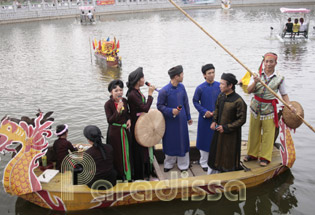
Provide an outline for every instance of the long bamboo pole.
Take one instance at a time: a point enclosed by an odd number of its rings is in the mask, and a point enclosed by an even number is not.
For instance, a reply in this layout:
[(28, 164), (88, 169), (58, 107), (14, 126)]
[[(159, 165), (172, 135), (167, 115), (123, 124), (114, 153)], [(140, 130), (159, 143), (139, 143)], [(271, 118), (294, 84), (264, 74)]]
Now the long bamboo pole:
[(92, 61), (92, 54), (91, 41), (90, 37), (89, 35), (89, 40), (90, 54), (91, 64), (93, 64)]
[[(169, 0), (171, 4), (172, 4), (179, 10), (188, 18), (195, 24), (207, 35), (225, 51), (233, 58), (244, 68), (252, 75), (257, 75), (254, 73), (237, 58), (229, 51), (217, 40), (211, 35), (200, 25), (188, 14), (172, 0)], [(287, 107), (291, 110), (292, 110), (290, 106), (276, 93), (268, 86), (262, 81), (260, 79), (260, 83), (265, 87), (277, 98)], [(304, 118), (299, 115), (300, 114), (295, 113), (304, 123), (305, 124), (314, 132), (315, 132), (315, 129), (308, 123), (304, 120)]]

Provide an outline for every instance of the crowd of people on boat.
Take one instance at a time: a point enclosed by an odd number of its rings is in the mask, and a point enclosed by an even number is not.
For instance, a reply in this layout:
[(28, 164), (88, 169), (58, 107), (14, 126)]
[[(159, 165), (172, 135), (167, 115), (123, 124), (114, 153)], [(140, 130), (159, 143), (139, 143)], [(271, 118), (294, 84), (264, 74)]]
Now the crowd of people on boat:
[(295, 38), (297, 34), (298, 37), (300, 34), (304, 36), (306, 39), (308, 36), (308, 26), (306, 22), (304, 22), (304, 18), (299, 18), (301, 19), (295, 18), (293, 24), (291, 18), (288, 18), (287, 22), (283, 31), (283, 37), (285, 37), (286, 33), (288, 33), (290, 34), (290, 38)]
[[(138, 143), (135, 134), (135, 126), (139, 117), (150, 110), (153, 100), (153, 93), (158, 89), (149, 83), (147, 97), (139, 90), (145, 83), (143, 68), (139, 67), (128, 75), (126, 98), (123, 96), (124, 84), (121, 80), (114, 80), (109, 83), (108, 88), (110, 97), (104, 106), (108, 127), (106, 138), (106, 144), (103, 144), (101, 131), (97, 126), (91, 125), (84, 128), (84, 134), (91, 146), (86, 152), (94, 159), (96, 166), (96, 173), (93, 179), (88, 185), (90, 186), (99, 179), (109, 180), (114, 186), (117, 180), (127, 181), (142, 180), (148, 180), (155, 175), (153, 164), (153, 157), (154, 151), (153, 147), (146, 147)], [(195, 108), (199, 113), (196, 146), (200, 153), (199, 167), (209, 174), (242, 170), (241, 159), (241, 148), (242, 126), (246, 123), (247, 105), (239, 94), (235, 93), (235, 85), (239, 82), (232, 73), (223, 73), (220, 82), (215, 81), (215, 68), (213, 64), (206, 64), (200, 68), (205, 81), (197, 86), (192, 100)], [(250, 106), (250, 120), (247, 153), (243, 160), (245, 162), (258, 161), (261, 167), (267, 166), (272, 160), (272, 154), (275, 138), (275, 130), (278, 126), (277, 107), (278, 102), (275, 96), (264, 87), (261, 82), (265, 83), (275, 92), (279, 91), (284, 101), (290, 105), (289, 97), (285, 85), (285, 78), (275, 71), (278, 57), (275, 53), (268, 52), (264, 56), (257, 75), (253, 75), (248, 86), (248, 93), (254, 94)], [(157, 102), (157, 109), (162, 113), (165, 120), (165, 133), (162, 139), (163, 151), (165, 155), (164, 164), (164, 172), (168, 172), (177, 166), (180, 171), (187, 171), (190, 167), (190, 159), (189, 155), (190, 145), (188, 126), (193, 123), (190, 113), (189, 100), (185, 87), (182, 83), (184, 76), (184, 68), (180, 65), (168, 69), (168, 74), (171, 81), (158, 91)], [(55, 133), (58, 137), (53, 146), (58, 158), (56, 168), (60, 170), (61, 163), (68, 152), (78, 150), (67, 140), (68, 130), (68, 125), (58, 125)]]

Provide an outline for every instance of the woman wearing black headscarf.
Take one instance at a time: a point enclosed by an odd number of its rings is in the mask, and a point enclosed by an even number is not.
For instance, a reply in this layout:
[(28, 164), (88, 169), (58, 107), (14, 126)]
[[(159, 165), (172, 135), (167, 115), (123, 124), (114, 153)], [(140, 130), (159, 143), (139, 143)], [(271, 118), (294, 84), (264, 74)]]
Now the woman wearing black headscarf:
[[(148, 92), (148, 99), (146, 100), (145, 96), (140, 92), (140, 87), (144, 86), (145, 81), (144, 79), (143, 68), (139, 67), (134, 71), (129, 74), (127, 85), (128, 89), (127, 95), (130, 112), (131, 125), (132, 141), (132, 151), (134, 166), (134, 180), (140, 179), (149, 178), (150, 174), (152, 171), (152, 165), (150, 164), (149, 148), (141, 146), (136, 140), (134, 134), (135, 129), (135, 125), (139, 116), (144, 112), (148, 112), (151, 106), (153, 99), (152, 95), (155, 88), (153, 85), (150, 86)], [(151, 149), (151, 156), (152, 158), (153, 149)]]
[(122, 180), (126, 180), (130, 181), (132, 178), (132, 167), (131, 148), (130, 143), (131, 139), (129, 130), (131, 123), (127, 101), (123, 96), (123, 89), (124, 85), (121, 80), (114, 80), (109, 83), (108, 90), (111, 94), (110, 99), (106, 102), (104, 106), (108, 124), (107, 143), (113, 147), (114, 153), (114, 166), (118, 174), (117, 178)]
[(116, 184), (117, 173), (114, 168), (113, 161), (114, 157), (113, 156), (113, 149), (111, 145), (102, 143), (102, 139), (103, 137), (100, 130), (97, 126), (91, 125), (85, 127), (83, 132), (88, 141), (92, 146), (85, 152), (88, 154), (92, 157), (94, 161), (96, 166), (96, 170), (95, 175), (91, 181), (88, 184), (89, 187), (92, 187), (93, 183), (99, 180), (105, 180), (109, 181), (114, 187)]

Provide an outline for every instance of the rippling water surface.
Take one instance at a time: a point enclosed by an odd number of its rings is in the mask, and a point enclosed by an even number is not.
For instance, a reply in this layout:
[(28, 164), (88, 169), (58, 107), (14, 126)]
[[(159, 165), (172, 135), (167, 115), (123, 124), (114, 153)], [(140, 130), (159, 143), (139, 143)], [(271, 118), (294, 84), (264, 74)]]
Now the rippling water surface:
[[(33, 117), (39, 107), (43, 112), (54, 111), (55, 124), (67, 123), (69, 127), (69, 140), (73, 143), (85, 143), (82, 131), (85, 125), (92, 124), (98, 125), (106, 135), (107, 124), (103, 105), (110, 96), (106, 88), (111, 80), (118, 78), (126, 82), (129, 73), (141, 65), (144, 69), (145, 79), (160, 88), (170, 81), (166, 70), (181, 63), (184, 68), (184, 83), (190, 99), (191, 112), (194, 123), (189, 129), (191, 141), (196, 138), (197, 120), (198, 115), (191, 101), (195, 88), (204, 80), (200, 68), (207, 63), (213, 63), (216, 68), (216, 81), (225, 72), (232, 72), (240, 79), (245, 73), (243, 68), (190, 21), (177, 11), (139, 13), (124, 15), (115, 15), (99, 17), (98, 24), (90, 26), (82, 26), (74, 19), (56, 20), (4, 25), (0, 26), (1, 37), (0, 44), (0, 90), (0, 116), (8, 115), (18, 117), (25, 115)], [(256, 71), (260, 64), (263, 54), (269, 51), (276, 52), (279, 56), (277, 70), (286, 76), (287, 90), (291, 99), (300, 102), (304, 108), (306, 121), (315, 127), (315, 116), (312, 109), (315, 104), (314, 85), (315, 70), (314, 66), (315, 44), (315, 35), (307, 42), (282, 43), (276, 39), (275, 32), (270, 38), (270, 27), (272, 26), (277, 30), (279, 26), (280, 14), (278, 7), (251, 7), (249, 8), (234, 8), (228, 11), (217, 9), (204, 9), (187, 11), (192, 17), (252, 71)], [(292, 135), (295, 143), (297, 159), (291, 171), (256, 188), (247, 190), (247, 202), (231, 202), (224, 199), (214, 202), (203, 201), (197, 202), (184, 202), (178, 201), (150, 203), (110, 209), (97, 210), (78, 214), (147, 214), (149, 210), (151, 214), (209, 214), (215, 211), (227, 214), (289, 214), (312, 214), (314, 194), (315, 149), (314, 140), (315, 134), (307, 126), (303, 125)], [(121, 42), (120, 54), (123, 60), (122, 70), (101, 68), (91, 56), (89, 40), (93, 38), (106, 38), (115, 36)], [(38, 207), (0, 191), (1, 214), (59, 214)], [(251, 97), (243, 92), (238, 86), (236, 90), (249, 105)], [(312, 20), (310, 27), (314, 25), (315, 5), (305, 5), (312, 10), (310, 16)], [(1, 172), (7, 162), (9, 155), (1, 156), (0, 166)], [(248, 122), (243, 128), (243, 138), (247, 140)], [(157, 94), (155, 92), (153, 108), (156, 107)], [(142, 91), (147, 96), (147, 88), (143, 86)], [(51, 145), (55, 138), (50, 138)]]

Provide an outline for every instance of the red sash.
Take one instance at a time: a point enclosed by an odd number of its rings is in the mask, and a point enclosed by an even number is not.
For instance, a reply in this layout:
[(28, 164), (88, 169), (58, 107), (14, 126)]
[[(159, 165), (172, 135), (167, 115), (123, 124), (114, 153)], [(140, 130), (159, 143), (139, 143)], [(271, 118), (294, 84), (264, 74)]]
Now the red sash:
[(278, 119), (277, 108), (278, 100), (276, 99), (268, 100), (261, 98), (256, 95), (254, 97), (257, 101), (265, 103), (271, 103), (274, 109), (274, 122), (277, 129), (278, 127)]

